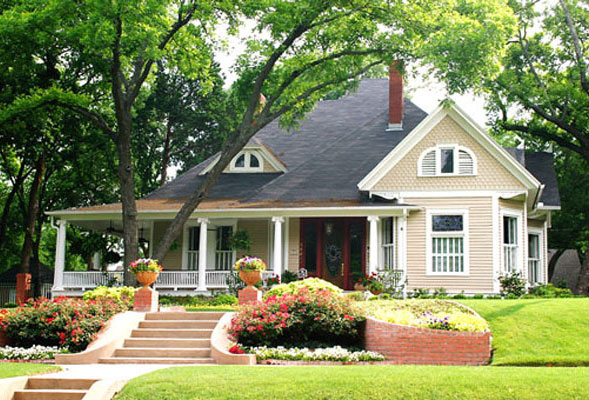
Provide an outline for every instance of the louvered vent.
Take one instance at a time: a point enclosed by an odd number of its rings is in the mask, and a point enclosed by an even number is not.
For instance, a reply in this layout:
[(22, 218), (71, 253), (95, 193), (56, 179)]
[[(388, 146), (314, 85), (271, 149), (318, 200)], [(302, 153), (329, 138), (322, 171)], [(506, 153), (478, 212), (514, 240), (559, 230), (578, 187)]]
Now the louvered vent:
[(422, 160), (421, 171), (422, 176), (435, 176), (436, 172), (436, 151), (432, 150), (425, 155)]
[(458, 173), (461, 175), (472, 175), (474, 172), (474, 164), (472, 156), (467, 152), (463, 150), (459, 150), (459, 169)]

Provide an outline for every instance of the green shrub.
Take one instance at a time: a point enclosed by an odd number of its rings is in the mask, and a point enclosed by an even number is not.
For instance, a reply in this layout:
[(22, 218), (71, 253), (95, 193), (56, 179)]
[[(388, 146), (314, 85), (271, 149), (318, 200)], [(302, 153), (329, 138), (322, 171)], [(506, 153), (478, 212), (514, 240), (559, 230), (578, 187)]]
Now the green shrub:
[(418, 298), (425, 299), (432, 298), (432, 296), (428, 293), (430, 293), (429, 289), (419, 288), (415, 288), (409, 296), (411, 298)]
[(462, 292), (458, 294), (452, 296), (452, 299), (465, 299), (468, 297), (463, 293), (465, 292)]
[(35, 301), (31, 300), (23, 306), (13, 310), (5, 316), (0, 325), (5, 331), (13, 345), (20, 347), (30, 347), (34, 345), (55, 346), (65, 347), (73, 352), (84, 350), (107, 320), (117, 313), (127, 309), (125, 302), (102, 297), (92, 300), (85, 300), (72, 298), (60, 297), (53, 300), (42, 298)]
[(435, 298), (444, 298), (448, 297), (448, 293), (446, 288), (442, 287), (441, 287), (433, 290), (432, 296)]
[(388, 293), (384, 293), (380, 295), (380, 299), (383, 300), (388, 300), (392, 298), (390, 294)]
[(536, 286), (529, 289), (529, 294), (534, 295), (540, 297), (548, 298), (563, 297), (573, 297), (573, 292), (569, 289), (557, 287), (550, 283), (549, 284)]
[(483, 299), (484, 297), (484, 295), (482, 294), (476, 294), (471, 298), (476, 299)]
[(219, 294), (212, 299), (211, 304), (211, 305), (215, 306), (228, 305), (233, 305), (238, 304), (238, 300), (235, 296), (228, 294)]
[(276, 285), (265, 294), (264, 298), (268, 298), (272, 296), (282, 296), (285, 294), (297, 294), (302, 290), (307, 290), (312, 293), (326, 290), (334, 293), (335, 294), (339, 294), (343, 293), (343, 290), (327, 281), (317, 278), (309, 278), (302, 280), (294, 281), (287, 284)]
[(522, 296), (515, 295), (517, 294), (510, 293), (506, 295), (505, 298), (506, 299), (511, 300), (518, 299)]
[(301, 288), (296, 295), (288, 293), (281, 296), (272, 295), (259, 304), (242, 307), (232, 320), (229, 332), (239, 344), (247, 346), (305, 345), (310, 342), (332, 345), (350, 345), (358, 343), (360, 339), (359, 329), (364, 317), (352, 308), (349, 300), (328, 290), (311, 291), (307, 288)]
[(83, 300), (94, 300), (103, 298), (112, 299), (116, 301), (121, 301), (125, 303), (128, 308), (130, 308), (133, 306), (134, 298), (135, 293), (137, 289), (133, 287), (112, 287), (100, 286), (83, 294)]
[(299, 280), (297, 274), (288, 270), (287, 270), (282, 273), (282, 283), (288, 283)]
[(525, 293), (525, 289), (526, 283), (521, 274), (522, 273), (514, 272), (509, 274), (503, 275), (499, 277), (499, 280), (501, 288), (501, 294), (509, 298), (517, 298), (521, 296)]
[(3, 307), (6, 308), (16, 308), (17, 306), (18, 305), (14, 302), (9, 302), (5, 303)]
[(353, 301), (365, 301), (364, 292), (356, 291), (353, 292), (350, 292), (345, 294), (345, 298), (346, 297)]

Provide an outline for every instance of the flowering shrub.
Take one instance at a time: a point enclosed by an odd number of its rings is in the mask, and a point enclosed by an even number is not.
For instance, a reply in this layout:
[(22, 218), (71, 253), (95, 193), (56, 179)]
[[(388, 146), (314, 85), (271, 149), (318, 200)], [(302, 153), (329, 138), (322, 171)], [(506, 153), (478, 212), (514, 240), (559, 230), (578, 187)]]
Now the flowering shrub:
[(245, 349), (244, 351), (243, 347), (238, 344), (234, 345), (229, 348), (229, 352), (233, 354), (245, 354)]
[(7, 347), (0, 347), (0, 359), (13, 360), (41, 360), (54, 359), (56, 354), (70, 353), (66, 348), (54, 346), (46, 346), (36, 345), (28, 348), (5, 346)]
[(138, 259), (130, 263), (129, 267), (129, 271), (135, 274), (138, 272), (161, 272), (164, 268), (160, 265), (159, 265), (157, 260), (146, 258), (142, 259)]
[(522, 296), (525, 292), (526, 282), (521, 273), (513, 272), (510, 274), (503, 275), (499, 277), (499, 281), (501, 288), (501, 294), (506, 296), (511, 295), (515, 296), (516, 298)]
[(280, 283), (280, 277), (278, 276), (273, 276), (266, 279), (266, 286), (269, 287), (270, 287), (281, 284)]
[(343, 290), (327, 281), (317, 278), (308, 278), (302, 280), (294, 281), (287, 284), (276, 285), (266, 293), (265, 298), (269, 298), (271, 296), (282, 296), (285, 294), (291, 294), (295, 295), (304, 290), (313, 293), (326, 290), (335, 294), (339, 294), (343, 293)]
[(83, 300), (93, 300), (106, 298), (111, 299), (118, 302), (119, 301), (123, 302), (127, 308), (131, 308), (133, 305), (135, 292), (137, 289), (133, 287), (128, 287), (124, 286), (120, 287), (112, 287), (100, 286), (83, 294)]
[(309, 349), (307, 348), (287, 348), (280, 346), (272, 348), (264, 346), (248, 348), (247, 352), (256, 355), (257, 360), (265, 360), (269, 359), (280, 360), (322, 361), (358, 362), (363, 361), (384, 361), (385, 357), (378, 353), (364, 350), (360, 351), (353, 351), (337, 346), (326, 348)]
[(339, 344), (343, 345), (357, 343), (359, 339), (359, 325), (365, 319), (350, 306), (350, 301), (327, 290), (312, 292), (307, 289), (300, 289), (297, 294), (286, 294), (280, 297), (273, 295), (267, 298), (261, 303), (244, 307), (233, 317), (229, 331), (235, 341), (242, 345), (253, 346), (286, 344), (293, 345), (315, 342), (329, 344)]
[(490, 328), (484, 319), (461, 308), (452, 303), (439, 300), (406, 300), (404, 301), (382, 301), (368, 302), (364, 304), (360, 303), (356, 303), (356, 308), (362, 310), (374, 318), (387, 322), (403, 325), (434, 329), (457, 331), (483, 332)]
[(31, 300), (23, 306), (16, 309), (6, 316), (0, 324), (14, 345), (22, 347), (29, 347), (34, 345), (57, 346), (62, 346), (73, 352), (81, 351), (92, 341), (96, 334), (109, 318), (115, 314), (128, 309), (123, 302), (105, 298), (85, 301), (80, 299), (60, 297), (53, 300), (42, 298), (35, 301)]
[(255, 257), (246, 256), (236, 261), (233, 268), (237, 271), (266, 271), (266, 265), (262, 259)]
[(10, 311), (9, 311), (5, 309), (0, 309), (0, 325), (4, 319), (10, 314)]

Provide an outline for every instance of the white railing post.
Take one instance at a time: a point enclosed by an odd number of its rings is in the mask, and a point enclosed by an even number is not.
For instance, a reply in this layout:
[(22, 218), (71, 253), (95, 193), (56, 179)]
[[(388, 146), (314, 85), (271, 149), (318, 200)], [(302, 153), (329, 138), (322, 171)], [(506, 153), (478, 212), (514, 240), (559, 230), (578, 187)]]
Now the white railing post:
[(284, 222), (284, 217), (272, 217), (272, 221), (274, 224), (274, 247), (273, 268), (274, 274), (279, 277), (281, 277), (282, 267), (282, 225)]
[(377, 224), (379, 220), (379, 216), (368, 216), (367, 218), (370, 224), (370, 229), (369, 260), (369, 269), (368, 274), (372, 273), (377, 272), (378, 264), (378, 233)]
[(207, 253), (207, 229), (209, 220), (206, 218), (199, 218), (198, 221), (200, 224), (199, 252), (198, 275), (198, 291), (207, 291), (206, 282), (206, 275)]
[(67, 222), (64, 220), (59, 220), (57, 224), (56, 247), (55, 265), (54, 272), (54, 280), (53, 291), (63, 291), (63, 277), (65, 266), (66, 233), (66, 226)]

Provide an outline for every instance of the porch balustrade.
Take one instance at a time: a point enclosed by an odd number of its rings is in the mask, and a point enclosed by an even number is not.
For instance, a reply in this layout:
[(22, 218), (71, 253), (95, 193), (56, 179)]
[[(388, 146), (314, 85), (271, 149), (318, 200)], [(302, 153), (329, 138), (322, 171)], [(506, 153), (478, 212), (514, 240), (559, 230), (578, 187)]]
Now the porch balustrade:
[(116, 281), (122, 283), (123, 279), (123, 272), (111, 272), (89, 271), (68, 271), (63, 273), (63, 287), (66, 288), (92, 289), (98, 286), (105, 286), (110, 282)]

